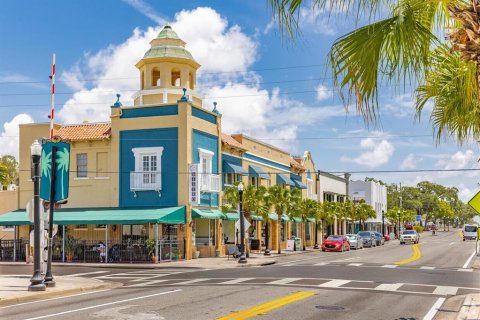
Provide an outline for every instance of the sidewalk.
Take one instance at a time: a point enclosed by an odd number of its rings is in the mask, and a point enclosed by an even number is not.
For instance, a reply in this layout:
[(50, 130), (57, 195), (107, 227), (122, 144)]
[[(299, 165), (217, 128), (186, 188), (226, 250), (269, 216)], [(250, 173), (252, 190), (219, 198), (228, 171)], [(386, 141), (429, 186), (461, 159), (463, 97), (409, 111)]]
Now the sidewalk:
[[(67, 276), (55, 276), (56, 286), (52, 288), (46, 288), (46, 291), (36, 292), (32, 292), (28, 291), (31, 275), (0, 275), (0, 305), (11, 304), (51, 298), (89, 291), (113, 288), (121, 285), (120, 283), (103, 281), (97, 279)], [(55, 273), (55, 268), (70, 267), (115, 268), (151, 269), (172, 268), (199, 269), (219, 269), (245, 267), (250, 267), (275, 264), (279, 256), (286, 256), (294, 254), (308, 253), (318, 251), (307, 249), (306, 251), (284, 252), (280, 255), (272, 252), (271, 256), (264, 256), (263, 253), (251, 253), (245, 264), (238, 263), (238, 259), (230, 257), (204, 258), (181, 261), (176, 261), (153, 264), (153, 263), (142, 264), (140, 263), (112, 263), (108, 264), (104, 263), (53, 263), (53, 270)], [(11, 265), (16, 266), (21, 265), (25, 265), (25, 262), (0, 262), (0, 266)]]

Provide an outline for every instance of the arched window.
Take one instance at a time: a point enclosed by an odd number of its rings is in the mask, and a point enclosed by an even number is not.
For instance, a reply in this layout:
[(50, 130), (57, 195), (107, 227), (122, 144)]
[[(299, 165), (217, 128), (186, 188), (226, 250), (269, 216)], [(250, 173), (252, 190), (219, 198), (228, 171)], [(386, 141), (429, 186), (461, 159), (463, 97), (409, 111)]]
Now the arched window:
[(145, 82), (144, 71), (142, 71), (141, 74), (141, 90), (145, 89), (144, 88)]
[(171, 76), (171, 85), (179, 87), (181, 85), (180, 80), (180, 70), (178, 69), (172, 69)]
[(188, 85), (191, 90), (194, 90), (194, 77), (192, 72), (189, 72), (189, 85)]
[(156, 68), (155, 67), (152, 71), (152, 86), (157, 86), (157, 87), (161, 85), (160, 75), (160, 71)]

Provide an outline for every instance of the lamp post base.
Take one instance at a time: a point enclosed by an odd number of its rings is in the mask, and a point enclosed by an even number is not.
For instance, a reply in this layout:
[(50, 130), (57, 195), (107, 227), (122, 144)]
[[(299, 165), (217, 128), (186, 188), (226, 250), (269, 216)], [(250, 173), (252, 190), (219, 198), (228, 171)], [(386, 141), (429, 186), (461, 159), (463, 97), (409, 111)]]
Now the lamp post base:
[(245, 255), (243, 254), (242, 254), (239, 259), (238, 262), (239, 263), (247, 263), (247, 260)]
[(31, 284), (28, 287), (28, 291), (45, 291), (46, 289), (46, 287), (43, 281), (44, 281), (42, 277), (41, 276), (40, 272), (35, 272), (31, 279), (30, 280)]
[(56, 282), (54, 280), (52, 275), (47, 273), (44, 279), (44, 284), (48, 287), (54, 287), (56, 286)]
[(312, 248), (315, 249), (319, 249), (320, 248), (318, 243), (315, 243), (314, 247)]
[(271, 253), (269, 249), (266, 249), (264, 253), (264, 256), (270, 256), (271, 254)]

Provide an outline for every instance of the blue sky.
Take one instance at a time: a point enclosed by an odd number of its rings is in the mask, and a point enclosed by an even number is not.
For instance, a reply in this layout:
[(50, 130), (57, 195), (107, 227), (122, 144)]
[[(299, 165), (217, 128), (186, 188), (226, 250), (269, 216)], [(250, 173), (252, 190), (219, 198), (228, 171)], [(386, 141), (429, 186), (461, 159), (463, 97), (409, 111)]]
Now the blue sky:
[[(130, 103), (130, 97), (138, 88), (138, 74), (134, 66), (165, 22), (171, 23), (174, 29), (187, 44), (187, 48), (202, 66), (198, 78), (198, 89), (206, 98), (203, 106), (211, 110), (214, 100), (223, 116), (224, 131), (228, 133), (242, 132), (283, 148), (296, 155), (302, 155), (305, 149), (311, 151), (317, 168), (328, 172), (477, 168), (478, 146), (470, 143), (459, 148), (451, 139), (435, 145), (427, 112), (419, 123), (414, 121), (411, 94), (396, 87), (381, 86), (381, 126), (369, 129), (353, 111), (347, 114), (341, 101), (333, 90), (326, 62), (326, 56), (332, 41), (354, 27), (343, 17), (328, 19), (325, 13), (313, 10), (307, 6), (300, 11), (302, 36), (295, 45), (282, 38), (277, 26), (271, 23), (271, 14), (264, 1), (164, 1), (142, 0), (65, 1), (1, 1), (0, 6), (0, 148), (0, 154), (18, 154), (18, 124), (28, 122), (46, 122), (50, 103), (49, 77), (52, 52), (57, 54), (56, 121), (62, 123), (95, 122), (108, 120), (109, 108), (119, 91), (124, 106)], [(409, 185), (428, 180), (459, 188), (462, 199), (467, 200), (479, 189), (477, 172), (414, 172), (410, 173), (361, 173), (352, 175), (355, 180), (368, 176)]]

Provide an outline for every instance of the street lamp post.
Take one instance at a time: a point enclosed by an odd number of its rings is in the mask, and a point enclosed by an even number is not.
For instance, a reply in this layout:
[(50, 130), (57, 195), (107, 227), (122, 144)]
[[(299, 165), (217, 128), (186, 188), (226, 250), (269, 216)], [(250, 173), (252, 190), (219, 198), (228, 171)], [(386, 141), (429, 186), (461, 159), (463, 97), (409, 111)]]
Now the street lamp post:
[(240, 248), (241, 254), (238, 263), (245, 263), (247, 262), (245, 254), (245, 226), (244, 222), (243, 205), (243, 196), (244, 186), (242, 182), (240, 182), (238, 186), (239, 198), (239, 204), (240, 232), (240, 240), (241, 238)]
[(397, 234), (397, 238), (400, 239), (400, 218), (401, 212), (399, 208), (398, 213), (398, 223)]
[(384, 218), (384, 210), (382, 210), (382, 233), (383, 237), (385, 235), (385, 231)]
[(32, 179), (34, 183), (34, 256), (34, 272), (32, 277), (30, 280), (31, 283), (28, 288), (28, 291), (45, 291), (46, 289), (43, 278), (41, 275), (40, 265), (41, 253), (41, 236), (40, 223), (40, 169), (40, 157), (42, 149), (42, 145), (36, 139), (30, 147), (33, 166), (33, 172)]
[[(264, 255), (266, 256), (270, 256), (271, 254), (269, 248), (269, 219), (266, 219), (265, 228), (265, 250)], [(269, 196), (268, 191), (266, 194), (265, 192), (265, 197), (267, 197)], [(267, 216), (268, 218), (268, 214), (267, 212)]]

